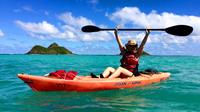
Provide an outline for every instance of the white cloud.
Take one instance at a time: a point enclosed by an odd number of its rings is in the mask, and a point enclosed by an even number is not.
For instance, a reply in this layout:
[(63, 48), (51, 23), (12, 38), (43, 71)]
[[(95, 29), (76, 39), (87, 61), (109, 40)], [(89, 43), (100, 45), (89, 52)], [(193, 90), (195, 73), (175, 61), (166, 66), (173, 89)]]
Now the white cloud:
[(93, 5), (97, 5), (99, 2), (99, 0), (90, 0), (87, 2)]
[[(196, 16), (181, 15), (173, 14), (175, 13), (164, 12), (160, 14), (159, 14), (155, 11), (154, 10), (149, 13), (148, 14), (141, 11), (136, 7), (125, 7), (121, 9), (120, 9), (113, 13), (109, 15), (110, 14), (106, 14), (111, 20), (126, 26), (127, 24), (131, 25), (130, 24), (134, 27), (145, 27), (149, 26), (152, 28), (164, 28), (175, 25), (179, 24), (183, 24), (192, 26), (194, 30), (191, 36), (195, 36), (193, 37), (193, 41), (197, 40), (196, 36), (200, 35), (200, 17)], [(160, 41), (166, 41), (166, 43), (183, 43), (187, 42), (187, 39), (182, 37), (176, 37), (163, 33), (159, 33), (161, 34), (151, 35), (152, 38), (155, 36), (155, 38), (160, 38)], [(158, 39), (150, 39), (153, 41), (150, 42), (154, 42), (153, 40), (154, 40), (159, 43)]]
[(53, 25), (45, 21), (39, 22), (40, 23), (27, 22), (23, 22), (19, 20), (15, 21), (15, 22), (18, 26), (24, 30), (33, 37), (36, 37), (44, 39), (44, 38), (48, 38), (55, 37), (58, 33), (59, 35), (59, 30)]
[(95, 25), (93, 24), (95, 23), (90, 20), (84, 17), (80, 16), (81, 17), (76, 17), (72, 16), (72, 13), (70, 12), (66, 12), (64, 13), (59, 15), (58, 18), (64, 22), (66, 23), (64, 24), (70, 25), (76, 27), (82, 27), (82, 26), (90, 24), (91, 25)]
[(23, 6), (22, 9), (29, 12), (34, 12), (34, 11), (31, 6)]
[[(94, 25), (96, 24), (92, 21), (86, 18), (81, 16), (77, 17), (73, 16), (71, 12), (66, 12), (64, 13), (59, 15), (58, 18), (65, 23), (64, 24), (63, 26), (62, 24), (62, 30), (64, 31), (61, 35), (65, 38), (67, 39), (83, 41), (106, 41), (111, 39), (112, 38), (112, 34), (108, 32), (89, 33), (85, 33), (81, 31), (81, 28), (86, 25)], [(104, 25), (100, 25), (98, 26), (102, 26)]]
[(196, 36), (192, 36), (190, 37), (194, 43), (199, 43), (200, 41), (200, 35)]
[(16, 23), (18, 25), (23, 29), (30, 32), (34, 33), (43, 34), (55, 34), (59, 32), (57, 28), (53, 25), (45, 21), (43, 21), (40, 23), (35, 23), (27, 22), (27, 23), (17, 20)]
[[(81, 16), (77, 17), (74, 17), (71, 12), (68, 12), (61, 14), (57, 17), (62, 21), (63, 21), (63, 24), (60, 25), (59, 28), (58, 28), (51, 24), (45, 21), (39, 22), (40, 23), (29, 22), (25, 22), (18, 20), (14, 22), (21, 28), (27, 32), (30, 36), (35, 37), (42, 39), (55, 38), (64, 39), (70, 41), (107, 41), (111, 39), (112, 39), (112, 33), (108, 32), (89, 33), (85, 33), (81, 31), (81, 28), (86, 25), (95, 25), (95, 23), (90, 20), (86, 18)], [(102, 26), (104, 25), (100, 25), (98, 26)]]
[(139, 26), (145, 27), (149, 25), (153, 27), (159, 27), (164, 28), (162, 27), (167, 27), (178, 24), (184, 24), (198, 26), (200, 23), (200, 17), (195, 16), (179, 15), (173, 14), (175, 13), (164, 12), (160, 14), (159, 14), (154, 10), (152, 11), (148, 14), (145, 13), (140, 11), (137, 7), (125, 7), (115, 12), (110, 15), (107, 16), (109, 16), (111, 20), (118, 21), (118, 20), (123, 24), (125, 24), (130, 23), (134, 25)]
[(0, 37), (3, 37), (4, 35), (3, 31), (1, 29), (0, 31)]
[(29, 12), (35, 13), (38, 12), (31, 7), (32, 6), (26, 5), (24, 6), (23, 6), (19, 8), (14, 9), (13, 12), (17, 13), (24, 12), (24, 11)]

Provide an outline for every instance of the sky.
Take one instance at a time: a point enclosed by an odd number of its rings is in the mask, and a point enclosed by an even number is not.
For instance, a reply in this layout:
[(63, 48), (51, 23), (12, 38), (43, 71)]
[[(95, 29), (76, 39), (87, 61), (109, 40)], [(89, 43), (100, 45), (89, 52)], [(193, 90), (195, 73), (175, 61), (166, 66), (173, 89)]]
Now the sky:
[[(189, 0), (191, 1), (183, 0), (0, 0), (0, 54), (23, 54), (27, 52), (35, 45), (41, 45), (47, 47), (52, 43), (55, 42), (67, 48), (76, 54), (119, 54), (119, 49), (116, 40), (112, 31), (108, 32), (85, 33), (81, 31), (81, 28), (86, 25), (95, 25), (102, 28), (114, 28), (117, 26), (121, 28), (166, 28), (174, 25), (183, 24), (192, 26), (194, 30), (191, 35), (184, 37), (170, 35), (164, 32), (151, 32), (148, 40), (145, 46), (145, 51), (153, 55), (200, 55), (200, 8), (198, 4), (200, 4), (200, 0)], [(141, 42), (146, 32), (119, 32), (119, 35), (124, 45), (130, 39), (134, 39), (139, 43)]]

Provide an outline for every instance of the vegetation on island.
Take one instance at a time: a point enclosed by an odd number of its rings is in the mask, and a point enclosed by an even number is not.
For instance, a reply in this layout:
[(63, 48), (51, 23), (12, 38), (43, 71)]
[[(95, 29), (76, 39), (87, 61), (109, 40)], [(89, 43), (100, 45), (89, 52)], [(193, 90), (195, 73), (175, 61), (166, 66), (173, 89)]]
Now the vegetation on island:
[(29, 54), (73, 54), (71, 51), (64, 47), (60, 46), (56, 43), (53, 43), (48, 47), (47, 48), (40, 45), (36, 45), (28, 52), (26, 53)]

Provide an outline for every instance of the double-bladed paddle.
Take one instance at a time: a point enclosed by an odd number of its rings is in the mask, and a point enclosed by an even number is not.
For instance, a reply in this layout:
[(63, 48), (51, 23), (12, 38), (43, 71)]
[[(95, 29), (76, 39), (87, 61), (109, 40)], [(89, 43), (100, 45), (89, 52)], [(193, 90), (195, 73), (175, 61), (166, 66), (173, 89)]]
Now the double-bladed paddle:
[[(185, 25), (174, 25), (176, 26), (167, 27), (169, 28), (159, 29), (150, 29), (148, 30), (155, 31), (164, 31), (170, 34), (178, 36), (186, 36), (192, 33), (193, 29), (191, 26)], [(112, 31), (116, 29), (112, 28), (114, 29), (100, 28), (96, 26), (91, 25), (87, 25), (87, 26), (82, 27), (82, 31), (85, 32), (91, 32), (106, 31)], [(117, 29), (120, 31), (144, 31), (147, 29)]]

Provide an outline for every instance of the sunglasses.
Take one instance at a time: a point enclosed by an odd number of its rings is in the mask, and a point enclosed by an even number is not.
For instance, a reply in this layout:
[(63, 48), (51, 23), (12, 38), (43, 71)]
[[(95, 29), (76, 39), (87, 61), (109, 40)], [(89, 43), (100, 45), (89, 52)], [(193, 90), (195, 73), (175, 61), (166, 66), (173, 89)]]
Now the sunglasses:
[(139, 45), (135, 44), (137, 45), (129, 45), (127, 46), (133, 47), (137, 47)]

